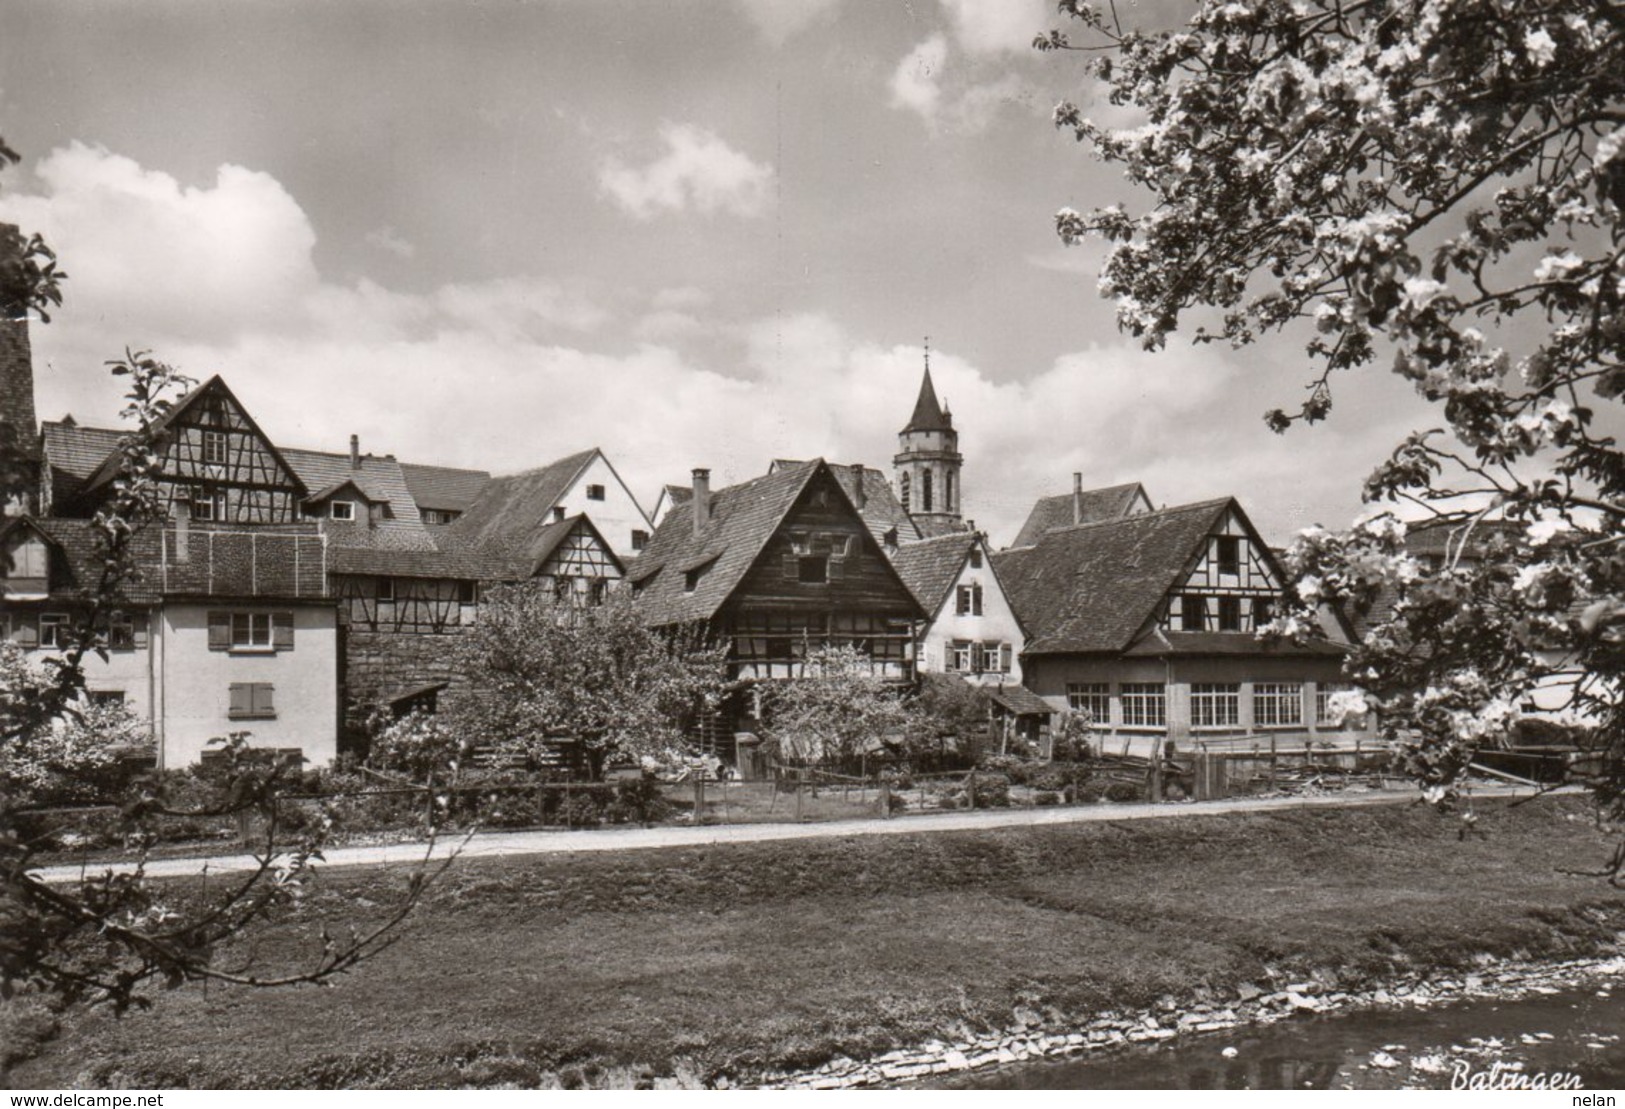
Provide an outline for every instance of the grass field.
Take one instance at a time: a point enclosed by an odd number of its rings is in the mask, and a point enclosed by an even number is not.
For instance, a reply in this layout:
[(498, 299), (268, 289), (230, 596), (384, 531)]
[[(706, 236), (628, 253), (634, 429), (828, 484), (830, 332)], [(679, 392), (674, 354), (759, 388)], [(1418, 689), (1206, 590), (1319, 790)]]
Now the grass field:
[[(1419, 965), (1461, 965), (1476, 952), (1537, 957), (1589, 952), (1616, 943), (1625, 922), (1625, 897), (1597, 880), (1560, 875), (1555, 868), (1600, 861), (1610, 841), (1591, 827), (1579, 802), (1551, 800), (1515, 808), (1484, 806), (1479, 835), (1458, 839), (1459, 823), (1419, 808), (1330, 809), (991, 831), (849, 838), (463, 862), (436, 888), (399, 944), (331, 989), (268, 991), (191, 987), (161, 997), (154, 1011), (117, 1020), (103, 1014), (62, 1016), (60, 1034), (8, 1075), (13, 1086), (449, 1086), (601, 1081), (606, 1073), (748, 1076), (764, 1068), (815, 1065), (837, 1054), (860, 1056), (962, 1030), (1005, 1024), (1017, 1005), (1072, 1016), (1265, 981), (1271, 971), (1295, 978), (1319, 969), (1352, 982)], [(405, 874), (331, 871), (302, 913), (263, 938), (256, 953), (264, 964), (286, 959), (325, 916), (351, 919), (382, 911)]]

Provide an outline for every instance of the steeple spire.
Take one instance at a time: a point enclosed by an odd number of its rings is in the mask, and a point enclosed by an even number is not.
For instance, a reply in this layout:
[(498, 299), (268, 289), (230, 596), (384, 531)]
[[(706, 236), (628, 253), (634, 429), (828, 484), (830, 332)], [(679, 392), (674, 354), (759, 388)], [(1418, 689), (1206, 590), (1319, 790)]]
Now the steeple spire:
[(931, 377), (929, 361), (929, 337), (926, 341), (924, 373), (920, 390), (913, 412), (902, 433), (906, 434), (916, 431), (933, 431), (948, 430), (952, 428), (951, 416), (946, 415), (937, 398)]

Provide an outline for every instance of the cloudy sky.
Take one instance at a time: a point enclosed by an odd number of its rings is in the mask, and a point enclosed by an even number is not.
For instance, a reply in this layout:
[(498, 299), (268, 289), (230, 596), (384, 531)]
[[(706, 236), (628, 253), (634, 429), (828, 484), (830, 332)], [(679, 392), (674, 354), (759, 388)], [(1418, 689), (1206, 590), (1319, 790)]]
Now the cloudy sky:
[(591, 445), (602, 446), (648, 509), (660, 484), (707, 464), (722, 484), (760, 474), (775, 455), (887, 466), (913, 402), (928, 334), (934, 375), (961, 428), (966, 514), (1007, 543), (1036, 495), (1067, 491), (1076, 470), (1093, 486), (1140, 479), (1159, 504), (1238, 494), (1271, 540), (1311, 523), (1342, 524), (1358, 512), (1358, 481), (1400, 436), (1429, 417), (1402, 385), (1380, 370), (1343, 381), (1331, 424), (1275, 437), (1259, 419), (1266, 408), (1295, 405), (1309, 374), (1296, 341), (1234, 351), (1176, 345), (1149, 356), (1115, 331), (1111, 306), (1094, 292), (1099, 250), (1062, 248), (1051, 230), (1054, 210), (1137, 200), (1116, 175), (1048, 123), (1056, 100), (1090, 100), (1076, 57), (1032, 52), (1033, 33), (1056, 24), (1048, 0), (689, 0), (661, 5), (569, 0), (394, 0), (86, 5), (10, 0), (0, 50), (0, 132), (25, 161), (0, 179), (0, 218), (46, 234), (70, 275), (65, 308), (34, 333), (41, 417), (113, 424), (118, 390), (101, 365), (128, 346), (150, 349), (196, 378), (221, 373), (272, 436), (285, 445), (341, 451), (355, 432), (366, 449), (410, 460), (513, 472)]

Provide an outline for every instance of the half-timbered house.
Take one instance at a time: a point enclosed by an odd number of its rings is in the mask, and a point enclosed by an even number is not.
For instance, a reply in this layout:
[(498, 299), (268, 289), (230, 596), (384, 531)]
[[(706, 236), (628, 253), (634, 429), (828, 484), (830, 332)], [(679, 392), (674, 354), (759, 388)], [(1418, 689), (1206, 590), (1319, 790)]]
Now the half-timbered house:
[(592, 448), (525, 472), (492, 478), (468, 504), (455, 522), (469, 539), (475, 542), (494, 537), (502, 541), (519, 531), (536, 531), (547, 525), (584, 513), (619, 558), (624, 560), (637, 556), (655, 528), (601, 449)]
[(1018, 614), (1032, 636), (1022, 658), (1025, 684), (1056, 708), (1090, 713), (1099, 734), (1112, 742), (1211, 739), (1276, 733), (1313, 736), (1335, 726), (1328, 715), (1328, 695), (1344, 685), (1340, 666), (1352, 633), (1340, 616), (1328, 616), (1329, 639), (1305, 644), (1261, 641), (1254, 633), (1273, 613), (1285, 581), (1278, 563), (1233, 497), (1047, 531), (1034, 545), (999, 552), (992, 559)]
[[(672, 507), (628, 577), (643, 619), (655, 626), (699, 626), (727, 644), (730, 673), (743, 684), (800, 678), (808, 652), (825, 645), (852, 645), (865, 653), (876, 673), (903, 684), (913, 679), (915, 632), (924, 615), (831, 466), (817, 458), (721, 490), (710, 490), (708, 470), (695, 470), (690, 499)], [(737, 717), (747, 709), (737, 700), (726, 712)]]

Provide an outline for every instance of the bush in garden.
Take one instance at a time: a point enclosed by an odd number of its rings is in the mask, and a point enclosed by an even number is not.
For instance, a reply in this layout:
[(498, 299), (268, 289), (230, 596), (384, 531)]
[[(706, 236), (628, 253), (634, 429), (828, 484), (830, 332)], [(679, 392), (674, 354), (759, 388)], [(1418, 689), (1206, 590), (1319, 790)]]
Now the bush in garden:
[(425, 782), (431, 774), (443, 777), (466, 765), (469, 747), (435, 716), (414, 712), (386, 724), (372, 739), (368, 761), (378, 769), (394, 771), (416, 782)]
[(1097, 803), (1103, 800), (1105, 793), (1105, 786), (1098, 782), (1090, 781), (1068, 787), (1068, 792), (1072, 800), (1076, 803)]
[(1062, 794), (1055, 791), (1045, 790), (1034, 794), (1034, 805), (1042, 807), (1058, 806), (1062, 800)]
[(887, 795), (888, 812), (893, 813), (900, 812), (908, 807), (908, 801), (904, 797), (897, 793), (891, 793)]
[(998, 773), (978, 772), (971, 775), (970, 792), (973, 808), (985, 808), (1008, 807), (1010, 803), (1010, 791), (1011, 781), (1006, 775)]
[(556, 822), (572, 827), (591, 827), (601, 823), (605, 814), (605, 806), (602, 799), (594, 793), (571, 791), (560, 804), (555, 818)]
[(612, 822), (651, 824), (665, 819), (670, 815), (672, 807), (659, 781), (650, 776), (622, 780), (614, 784), (614, 799), (608, 812)]
[(1112, 782), (1106, 786), (1104, 795), (1106, 800), (1114, 802), (1136, 802), (1144, 799), (1144, 787), (1138, 784), (1126, 782)]

